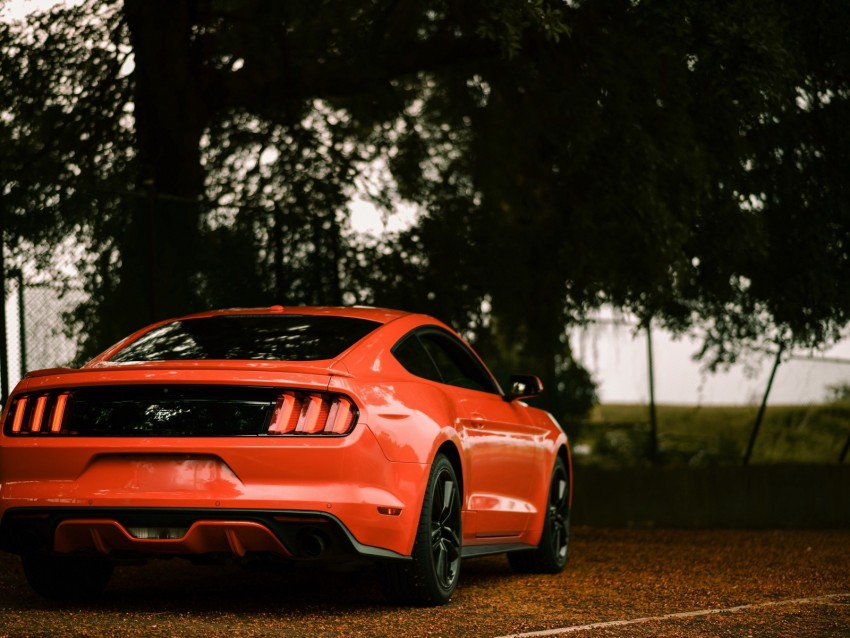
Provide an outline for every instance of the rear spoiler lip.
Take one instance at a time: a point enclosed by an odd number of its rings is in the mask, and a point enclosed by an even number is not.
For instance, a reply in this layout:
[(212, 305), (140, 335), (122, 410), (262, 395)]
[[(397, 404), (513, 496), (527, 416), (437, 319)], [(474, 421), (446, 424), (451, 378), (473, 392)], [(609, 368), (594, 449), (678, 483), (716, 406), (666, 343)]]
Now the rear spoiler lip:
[(240, 371), (248, 373), (259, 372), (276, 372), (327, 376), (354, 377), (337, 361), (325, 361), (317, 364), (298, 362), (269, 361), (199, 360), (183, 361), (130, 362), (126, 363), (101, 362), (81, 368), (71, 368), (63, 367), (42, 369), (28, 372), (23, 379), (34, 379), (51, 376), (66, 375), (72, 376), (81, 374), (92, 373), (125, 375), (135, 372), (161, 371), (178, 373), (184, 371), (210, 372), (223, 371)]
[(315, 390), (328, 390), (334, 377), (354, 378), (341, 362), (324, 362), (320, 365), (271, 361), (180, 361), (182, 362), (100, 363), (79, 369), (67, 368), (53, 368), (30, 372), (24, 377), (11, 394), (10, 399), (21, 393), (92, 386), (153, 384), (160, 385), (191, 385), (282, 386)]
[(311, 362), (283, 361), (267, 360), (225, 360), (211, 359), (209, 360), (190, 360), (135, 362), (120, 363), (105, 361), (81, 368), (80, 371), (164, 370), (171, 371), (195, 370), (202, 371), (210, 371), (227, 370), (251, 372), (259, 371), (284, 372), (330, 376), (353, 377), (337, 360), (326, 360)]

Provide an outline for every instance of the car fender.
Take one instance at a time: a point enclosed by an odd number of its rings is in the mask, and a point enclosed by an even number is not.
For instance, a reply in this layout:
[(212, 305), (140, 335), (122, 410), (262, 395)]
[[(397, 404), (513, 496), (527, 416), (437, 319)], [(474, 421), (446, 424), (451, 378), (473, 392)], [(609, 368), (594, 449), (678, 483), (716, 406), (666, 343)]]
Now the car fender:
[(339, 377), (333, 377), (328, 389), (344, 393), (352, 398), (360, 411), (359, 424), (369, 428), (375, 437), (387, 459), (394, 462), (430, 464), (441, 445), (449, 440), (459, 448), (459, 439), (456, 428), (457, 415), (453, 403), (438, 384), (382, 379), (373, 383), (368, 380), (361, 381)]
[(573, 477), (571, 455), (568, 437), (556, 419), (549, 413), (543, 410), (535, 408), (529, 408), (529, 414), (532, 420), (542, 426), (547, 426), (551, 433), (544, 440), (546, 462), (541, 469), (534, 501), (541, 504), (533, 521), (529, 528), (529, 541), (535, 544), (539, 541), (545, 522), (549, 492), (550, 481), (556, 458), (562, 454), (566, 462), (569, 481), (569, 501), (572, 506), (573, 482)]

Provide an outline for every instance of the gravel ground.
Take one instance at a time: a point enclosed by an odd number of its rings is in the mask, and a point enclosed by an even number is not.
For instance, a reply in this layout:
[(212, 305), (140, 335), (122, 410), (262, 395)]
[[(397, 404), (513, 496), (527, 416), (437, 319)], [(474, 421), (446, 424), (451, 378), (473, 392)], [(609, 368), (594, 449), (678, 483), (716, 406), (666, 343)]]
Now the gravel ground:
[[(627, 625), (604, 625), (568, 633), (591, 637), (674, 636), (763, 637), (814, 636), (828, 638), (850, 637), (850, 532), (616, 530), (574, 529), (569, 565), (560, 577), (512, 575), (504, 556), (464, 561), (460, 586), (449, 605), (439, 608), (402, 608), (384, 604), (372, 571), (326, 572), (302, 569), (268, 572), (249, 571), (236, 567), (195, 567), (183, 561), (155, 561), (144, 567), (120, 567), (101, 601), (87, 606), (59, 605), (42, 600), (27, 588), (16, 557), (0, 553), (0, 637), (76, 637), (137, 636), (214, 637), (457, 636), (491, 637), (622, 620), (650, 619)], [(744, 610), (689, 617), (657, 618), (676, 613), (743, 606), (758, 605)], [(795, 603), (784, 602), (815, 597), (819, 600)], [(773, 606), (757, 606), (771, 602), (783, 602)]]

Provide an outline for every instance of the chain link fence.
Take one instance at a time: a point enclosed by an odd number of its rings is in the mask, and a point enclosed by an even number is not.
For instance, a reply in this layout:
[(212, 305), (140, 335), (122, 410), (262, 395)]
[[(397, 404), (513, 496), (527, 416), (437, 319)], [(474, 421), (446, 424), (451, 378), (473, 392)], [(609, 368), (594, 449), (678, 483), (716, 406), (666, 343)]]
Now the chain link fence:
[[(601, 321), (595, 327), (578, 333), (572, 348), (600, 385), (601, 402), (585, 420), (566, 423), (577, 461), (588, 465), (627, 466), (658, 462), (675, 465), (727, 465), (750, 461), (756, 464), (795, 463), (848, 464), (850, 457), (850, 342), (829, 354), (786, 353), (777, 360), (770, 356), (717, 376), (705, 373), (690, 359), (697, 346), (671, 342), (670, 336), (658, 331), (653, 336), (654, 356), (650, 357), (646, 332), (621, 319)], [(34, 271), (30, 274), (17, 270), (6, 273), (6, 377), (3, 381), (3, 399), (27, 371), (66, 365), (76, 356), (77, 341), (64, 322), (65, 315), (87, 298), (81, 286), (54, 279)]]
[(82, 287), (69, 287), (66, 282), (51, 282), (28, 279), (22, 271), (15, 271), (7, 274), (5, 307), (6, 321), (6, 358), (7, 378), (2, 380), (5, 398), (8, 392), (28, 371), (68, 365), (75, 355), (77, 347), (76, 339), (67, 332), (63, 316), (86, 298)]
[(711, 374), (692, 358), (700, 345), (698, 339), (677, 338), (654, 328), (650, 345), (647, 331), (629, 317), (603, 316), (575, 333), (572, 342), (574, 354), (586, 366), (599, 386), (600, 403), (585, 420), (568, 423), (575, 458), (580, 465), (611, 467), (652, 465), (703, 466), (750, 464), (850, 464), (850, 342), (846, 341), (825, 352), (787, 352), (748, 356), (744, 363)]

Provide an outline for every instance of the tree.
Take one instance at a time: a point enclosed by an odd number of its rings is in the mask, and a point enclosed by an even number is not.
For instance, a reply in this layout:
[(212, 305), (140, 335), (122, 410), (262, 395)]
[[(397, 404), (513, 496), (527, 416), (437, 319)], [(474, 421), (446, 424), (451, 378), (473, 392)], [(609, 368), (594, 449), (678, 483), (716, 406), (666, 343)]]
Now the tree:
[[(458, 70), (452, 93), (433, 93), (419, 120), (435, 119), (426, 136), (440, 137), (439, 128), (447, 119), (462, 151), (424, 186), (449, 209), (456, 198), (473, 203), (459, 230), (480, 250), (464, 256), (489, 278), (486, 290), (502, 329), (527, 352), (558, 352), (564, 323), (579, 320), (600, 303), (609, 303), (679, 331), (698, 324), (707, 329), (706, 353), (716, 365), (733, 360), (743, 347), (813, 345), (834, 339), (846, 323), (847, 247), (846, 128), (848, 88), (846, 34), (835, 26), (848, 17), (844, 3), (826, 3), (813, 12), (781, 2), (730, 2), (720, 8), (703, 2), (641, 3), (595, 1), (571, 4), (567, 22), (571, 37), (554, 40), (529, 36), (517, 56)], [(421, 248), (430, 257), (440, 248), (434, 242)], [(410, 193), (423, 186), (416, 175)]]
[[(685, 1), (355, 0), (346, 3), (207, 0), (90, 2), (75, 8), (58, 8), (39, 18), (33, 30), (2, 26), (3, 139), (12, 141), (2, 169), (10, 243), (49, 246), (74, 228), (84, 228), (96, 259), (86, 273), (91, 299), (75, 317), (88, 336), (81, 354), (88, 355), (148, 320), (215, 304), (369, 302), (429, 311), (452, 322), (502, 367), (531, 367), (559, 392), (558, 411), (580, 411), (594, 396), (583, 388), (589, 377), (572, 359), (565, 331), (604, 303), (678, 330), (701, 324), (707, 331), (706, 353), (718, 364), (733, 359), (743, 346), (816, 344), (832, 339), (846, 323), (850, 301), (848, 272), (847, 117), (849, 88), (846, 2), (826, 0), (813, 7), (775, 0)], [(374, 201), (387, 208), (400, 198), (419, 204), (424, 212), (417, 226), (366, 247), (345, 230), (345, 203), (368, 170), (388, 174)]]

